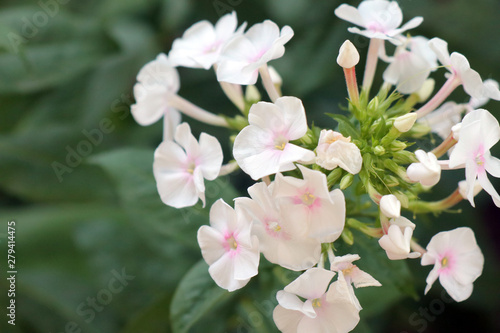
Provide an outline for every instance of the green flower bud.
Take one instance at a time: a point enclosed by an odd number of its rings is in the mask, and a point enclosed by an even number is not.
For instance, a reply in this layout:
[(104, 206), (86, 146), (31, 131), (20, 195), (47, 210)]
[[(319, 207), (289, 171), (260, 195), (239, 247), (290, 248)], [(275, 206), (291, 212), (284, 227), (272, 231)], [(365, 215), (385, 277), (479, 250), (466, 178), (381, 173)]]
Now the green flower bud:
[(384, 154), (385, 154), (386, 151), (384, 147), (379, 145), (373, 148), (373, 150), (374, 154), (378, 156), (380, 156)]
[(343, 176), (340, 182), (340, 189), (343, 190), (347, 188), (353, 183), (354, 175), (347, 173), (347, 174)]
[(343, 174), (343, 169), (342, 169), (338, 167), (331, 171), (330, 173), (327, 177), (327, 181), (328, 187), (329, 188), (336, 184), (341, 178)]
[(352, 233), (348, 228), (344, 228), (344, 229), (341, 235), (342, 240), (349, 245), (353, 245), (354, 241), (354, 237)]

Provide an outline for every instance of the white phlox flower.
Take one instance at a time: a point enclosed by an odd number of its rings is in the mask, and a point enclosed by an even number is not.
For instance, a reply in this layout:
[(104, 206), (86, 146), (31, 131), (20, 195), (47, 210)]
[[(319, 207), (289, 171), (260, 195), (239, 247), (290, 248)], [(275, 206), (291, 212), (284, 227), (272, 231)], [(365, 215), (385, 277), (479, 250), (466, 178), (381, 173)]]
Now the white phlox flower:
[(363, 271), (353, 264), (353, 262), (360, 259), (360, 256), (356, 254), (349, 254), (339, 257), (335, 257), (331, 265), (331, 270), (338, 273), (338, 280), (344, 280), (347, 284), (352, 303), (355, 305), (358, 310), (361, 310), (362, 308), (354, 292), (352, 285), (357, 288), (373, 286), (382, 286), (381, 283), (374, 278), (369, 274)]
[(443, 104), (436, 110), (419, 119), (418, 118), (418, 122), (425, 124), (431, 128), (431, 131), (439, 135), (443, 140), (447, 138), (451, 132), (451, 128), (455, 125), (461, 122), (462, 118), (462, 114), (465, 112), (466, 108), (463, 104), (458, 104), (452, 101), (450, 101)]
[[(335, 273), (321, 268), (311, 268), (305, 272), (281, 291), (277, 293), (278, 304), (273, 312), (273, 318), (279, 330), (284, 333), (308, 332), (323, 333), (328, 333), (349, 332), (359, 323), (359, 310), (350, 300), (348, 286), (345, 280), (340, 280), (330, 283)], [(306, 299), (303, 301), (299, 298)]]
[(260, 258), (259, 251), (259, 245), (257, 237), (251, 235), (251, 224), (244, 213), (236, 207), (235, 211), (221, 199), (220, 199), (212, 205), (210, 212), (210, 226), (202, 225), (198, 231), (197, 238), (202, 252), (202, 256), (209, 266), (209, 273), (218, 286), (231, 292), (245, 286), (252, 277), (258, 274), (258, 267)]
[(316, 239), (309, 237), (307, 224), (302, 221), (294, 219), (287, 219), (282, 214), (279, 206), (271, 195), (270, 191), (265, 183), (260, 182), (247, 189), (252, 199), (246, 198), (236, 198), (236, 204), (247, 211), (253, 222), (252, 233), (258, 237), (261, 251), (268, 261), (280, 265), (285, 268), (297, 271), (308, 269), (317, 264), (321, 255), (321, 243)]
[(416, 258), (420, 256), (420, 252), (410, 252), (411, 248), (410, 245), (413, 232), (415, 225), (410, 221), (404, 217), (401, 216), (390, 220), (390, 225), (384, 236), (379, 239), (379, 245), (385, 250), (387, 255), (390, 260), (398, 260), (410, 258)]
[(177, 93), (180, 87), (180, 80), (177, 70), (171, 63), (165, 54), (161, 53), (156, 59), (144, 65), (137, 75), (137, 82), (134, 86), (134, 95), (136, 103), (131, 106), (131, 112), (136, 122), (143, 126), (148, 126), (158, 121), (163, 116), (165, 117), (164, 124), (165, 126), (164, 139), (172, 139), (174, 130), (180, 122), (181, 118), (180, 112), (168, 105), (168, 97), (169, 93)]
[(441, 174), (441, 168), (435, 155), (431, 152), (426, 152), (420, 149), (414, 152), (420, 163), (412, 163), (407, 169), (407, 174), (409, 179), (415, 182), (419, 182), (425, 186), (434, 186), (439, 182)]
[(391, 194), (387, 195), (384, 195), (380, 200), (379, 204), (381, 213), (388, 218), (396, 218), (400, 217), (401, 206), (401, 202), (399, 201), (395, 195)]
[(462, 227), (449, 231), (441, 232), (433, 236), (427, 247), (427, 252), (422, 256), (421, 265), (434, 265), (426, 280), (427, 284), (424, 294), (427, 294), (434, 282), (438, 279), (447, 292), (455, 301), (460, 302), (466, 300), (471, 295), (473, 288), (473, 283), (482, 273), (484, 262), (484, 257), (477, 243), (473, 232), (470, 228)]
[(496, 206), (500, 208), (500, 196), (491, 183), (487, 176), (488, 173), (495, 177), (500, 177), (500, 161), (498, 158), (491, 156), (490, 149), (493, 146), (500, 140), (500, 127), (498, 122), (494, 116), (486, 110), (482, 109), (478, 109), (471, 112), (465, 116), (461, 124), (459, 139), (453, 151), (450, 155), (449, 164), (449, 168), (458, 168), (465, 167), (466, 171), (467, 193), (467, 198), (473, 207), (474, 205), (474, 190), (476, 178), (484, 190), (491, 195)]
[(249, 30), (242, 35), (237, 36), (232, 39), (224, 46), (217, 69), (217, 80), (236, 84), (247, 85), (255, 84), (258, 77), (258, 69), (270, 61), (282, 57), (285, 51), (284, 45), (293, 37), (293, 30), (289, 26), (285, 26), (280, 30), (278, 26), (269, 19), (261, 23), (253, 25)]
[(322, 130), (320, 134), (318, 145), (316, 149), (316, 163), (327, 170), (332, 170), (339, 167), (347, 171), (352, 174), (357, 174), (361, 170), (362, 164), (362, 157), (359, 148), (353, 143), (351, 141), (350, 137), (346, 138), (340, 133), (330, 130)]
[[(467, 200), (467, 192), (468, 188), (467, 181), (463, 180), (459, 182), (458, 185), (459, 192), (463, 199)], [(474, 197), (479, 193), (483, 190), (482, 189), (481, 185), (477, 179), (474, 183), (473, 195)]]
[(467, 109), (468, 113), (483, 106), (488, 103), (492, 96), (497, 96), (500, 92), (499, 87), (500, 87), (498, 82), (492, 79), (486, 79), (483, 83), (486, 90), (486, 93), (484, 97), (479, 99), (472, 97), (471, 98), (468, 104), (466, 104)]
[(347, 28), (349, 32), (356, 33), (370, 38), (374, 38), (388, 40), (397, 45), (401, 43), (396, 37), (400, 35), (407, 30), (415, 28), (422, 23), (423, 17), (415, 17), (402, 26), (403, 17), (401, 9), (396, 1), (378, 0), (365, 0), (356, 8), (352, 6), (345, 4), (340, 5), (335, 11), (335, 15), (342, 19), (355, 24), (365, 29), (364, 31), (356, 27)]
[(215, 26), (206, 20), (198, 22), (186, 30), (181, 38), (174, 40), (171, 51), (169, 53), (169, 58), (172, 64), (179, 66), (208, 69), (219, 60), (222, 49), (227, 42), (236, 35), (241, 35), (246, 25), (246, 23), (236, 31), (237, 25), (237, 20), (236, 13), (232, 12), (221, 17), (215, 25)]
[(294, 162), (306, 162), (314, 159), (314, 152), (290, 143), (290, 141), (298, 139), (305, 135), (307, 131), (307, 125), (305, 111), (301, 101), (295, 97), (282, 97), (277, 99), (275, 103), (261, 102), (255, 104), (250, 108), (248, 120), (249, 124), (235, 137), (233, 152), (235, 159), (243, 171), (248, 174), (255, 180), (279, 172), (289, 171), (296, 168)]
[(308, 228), (309, 236), (317, 239), (323, 243), (335, 241), (342, 233), (345, 223), (345, 199), (341, 190), (337, 189), (331, 192), (328, 191), (326, 175), (318, 171), (309, 169), (303, 166), (299, 165), (301, 171), (304, 179), (300, 179), (279, 174), (276, 175), (273, 191), (273, 197), (278, 201), (281, 206), (283, 216), (290, 221), (297, 223), (307, 224)]
[(431, 71), (435, 70), (437, 66), (436, 57), (434, 53), (428, 45), (428, 39), (419, 36), (409, 38), (406, 45), (397, 47), (395, 56), (383, 74), (384, 81), (396, 86), (396, 89), (403, 94), (410, 94), (419, 91), (422, 86), (427, 79)]
[(434, 38), (429, 41), (429, 45), (436, 55), (440, 63), (448, 69), (455, 80), (457, 85), (461, 84), (467, 94), (474, 98), (479, 99), (489, 98), (497, 100), (500, 100), (500, 91), (493, 86), (489, 85), (485, 86), (479, 74), (475, 70), (471, 69), (467, 58), (458, 52), (454, 52), (450, 55), (448, 51), (448, 46), (447, 42), (439, 38)]
[(200, 198), (205, 206), (205, 190), (204, 179), (213, 180), (218, 176), (222, 164), (223, 156), (222, 149), (218, 140), (214, 137), (205, 133), (201, 133), (199, 143), (194, 137), (187, 123), (183, 123), (177, 127), (175, 135), (175, 142), (168, 140), (162, 142), (155, 151), (153, 166), (153, 171), (159, 193), (162, 201), (167, 205), (178, 208), (193, 206)]

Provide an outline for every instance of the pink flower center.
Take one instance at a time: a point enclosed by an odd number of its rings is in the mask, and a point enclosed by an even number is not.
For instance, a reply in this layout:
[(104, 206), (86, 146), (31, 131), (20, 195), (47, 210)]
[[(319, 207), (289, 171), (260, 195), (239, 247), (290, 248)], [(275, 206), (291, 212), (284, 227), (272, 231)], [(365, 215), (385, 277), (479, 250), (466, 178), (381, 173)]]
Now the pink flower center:
[(439, 274), (449, 274), (453, 269), (455, 262), (455, 260), (454, 255), (448, 252), (439, 259), (441, 267), (439, 270)]
[(306, 205), (309, 209), (317, 208), (321, 206), (321, 200), (317, 198), (314, 194), (314, 191), (308, 189), (304, 189), (303, 192), (293, 198), (294, 205), (295, 204), (302, 204)]
[(274, 238), (287, 239), (289, 239), (289, 237), (285, 230), (284, 230), (278, 222), (272, 219), (270, 220), (269, 220), (264, 223), (267, 234)]
[(481, 144), (476, 151), (474, 155), (474, 160), (477, 166), (478, 170), (478, 172), (482, 172), (481, 173), (485, 171), (485, 165), (484, 150), (484, 146)]
[(227, 232), (224, 236), (225, 241), (223, 244), (223, 246), (226, 252), (228, 252), (231, 257), (235, 256), (236, 254), (240, 252), (240, 247), (237, 241), (236, 237), (233, 232)]

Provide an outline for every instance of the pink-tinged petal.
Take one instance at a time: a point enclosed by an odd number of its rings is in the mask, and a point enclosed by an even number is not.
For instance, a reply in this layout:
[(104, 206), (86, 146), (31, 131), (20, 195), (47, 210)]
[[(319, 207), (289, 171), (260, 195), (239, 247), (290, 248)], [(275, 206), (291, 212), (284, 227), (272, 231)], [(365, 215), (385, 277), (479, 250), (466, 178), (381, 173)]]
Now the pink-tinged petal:
[(147, 88), (141, 83), (136, 83), (134, 87), (134, 95), (137, 102), (131, 106), (131, 113), (137, 123), (143, 126), (148, 126), (158, 121), (164, 114), (168, 108), (167, 89), (162, 86), (155, 86)]
[(286, 309), (279, 305), (273, 310), (273, 319), (278, 329), (283, 333), (297, 333), (297, 327), (300, 321), (304, 316), (301, 312), (294, 310), (290, 310)]
[[(474, 198), (474, 194), (475, 182), (478, 177), (478, 174), (477, 165), (474, 160), (470, 159), (466, 160), (466, 166), (465, 170), (466, 172), (467, 194), (467, 198), (473, 207), (475, 207)], [(483, 185), (480, 180), (480, 183), (484, 190), (484, 185)]]
[(352, 288), (346, 283), (345, 279), (339, 279), (330, 285), (326, 295), (327, 305), (324, 309), (324, 312), (320, 314), (325, 322), (328, 329), (326, 332), (332, 332), (329, 330), (333, 327), (337, 330), (334, 332), (348, 332), (354, 329), (354, 327), (358, 324), (360, 319), (359, 314), (359, 310), (351, 299), (353, 292)]
[(306, 271), (295, 280), (285, 287), (284, 290), (289, 293), (295, 294), (301, 297), (308, 299), (313, 299), (320, 298), (326, 291), (329, 284), (335, 273), (321, 268), (311, 268)]
[(315, 156), (314, 152), (310, 150), (306, 149), (290, 143), (288, 143), (283, 150), (279, 157), (279, 163), (280, 165), (279, 172), (283, 172), (292, 170), (296, 168), (293, 162), (301, 162), (305, 163), (314, 160)]
[[(281, 156), (284, 152), (276, 150), (270, 149), (247, 157), (243, 159), (238, 160), (236, 151), (233, 151), (235, 158), (238, 162), (240, 168), (252, 177), (252, 179), (257, 180), (263, 177), (279, 172), (281, 168)], [(295, 165), (291, 168), (285, 168), (287, 171), (295, 168)], [(236, 150), (236, 143), (235, 148)]]
[(266, 51), (272, 47), (275, 41), (279, 38), (280, 30), (277, 24), (269, 20), (265, 20), (264, 22), (256, 24), (249, 28), (249, 30), (245, 33), (245, 37), (248, 38), (258, 52)]
[(497, 207), (500, 207), (500, 196), (493, 186), (488, 178), (485, 172), (481, 173), (478, 173), (478, 178), (479, 182), (484, 190), (491, 196), (494, 202)]
[(270, 131), (275, 133), (284, 132), (286, 128), (284, 113), (278, 105), (268, 102), (259, 102), (251, 106), (249, 113), (248, 119), (250, 125), (254, 125), (261, 129)]
[(205, 133), (201, 133), (199, 142), (200, 152), (199, 158), (200, 160), (200, 167), (202, 171), (204, 178), (208, 180), (214, 180), (219, 174), (223, 159), (223, 155), (221, 146), (218, 140), (214, 137)]
[[(297, 165), (301, 172), (305, 181), (303, 184), (306, 183), (308, 187), (313, 188), (315, 197), (327, 200), (333, 203), (334, 202), (331, 197), (330, 193), (328, 190), (326, 175), (320, 171), (310, 169), (301, 165)], [(336, 198), (339, 198), (337, 193), (335, 193)]]
[(258, 274), (258, 268), (260, 257), (258, 242), (257, 238), (255, 236), (251, 249), (242, 248), (233, 258), (234, 262), (234, 278), (238, 280), (244, 280), (249, 279), (254, 276)]
[(388, 40), (395, 45), (399, 45), (402, 43), (397, 40), (398, 39), (393, 38), (382, 32), (369, 30), (360, 30), (359, 28), (355, 27), (352, 27), (348, 28), (348, 32), (359, 34), (368, 38), (373, 39), (377, 39)]
[(303, 302), (294, 294), (282, 290), (277, 293), (276, 297), (279, 304), (281, 306), (285, 309), (299, 311), (303, 314), (309, 317), (314, 318), (316, 317), (316, 313), (313, 308), (310, 301)]
[(392, 31), (391, 36), (394, 36), (402, 33), (408, 30), (415, 28), (420, 25), (423, 21), (423, 17), (416, 17), (412, 19), (399, 28)]
[(215, 26), (215, 31), (218, 40), (226, 41), (233, 36), (237, 27), (237, 16), (235, 11), (231, 12), (233, 13), (229, 13), (221, 17), (218, 21)]
[(224, 236), (220, 232), (213, 228), (209, 226), (204, 225), (199, 228), (197, 235), (197, 239), (202, 252), (202, 256), (209, 266), (211, 265), (220, 258), (226, 253), (226, 251), (223, 245), (225, 241)]
[(427, 252), (423, 254), (421, 260), (421, 264), (422, 266), (433, 265), (436, 263), (436, 258), (428, 252)]
[(230, 233), (234, 231), (237, 227), (237, 217), (235, 211), (222, 199), (218, 199), (212, 206), (210, 210), (210, 225), (216, 229), (220, 232), (224, 234), (228, 232)]
[(466, 253), (458, 254), (453, 259), (453, 267), (451, 267), (453, 277), (461, 284), (466, 284), (473, 283), (482, 273), (484, 265), (484, 257), (481, 251), (476, 244), (476, 248)]
[(186, 171), (183, 166), (186, 159), (184, 151), (175, 143), (169, 141), (161, 143), (155, 152), (155, 159), (153, 165), (153, 171), (156, 181), (158, 191), (163, 202), (170, 206), (178, 208), (192, 206), (198, 201), (198, 197), (195, 185), (191, 174)]
[(484, 98), (487, 94), (487, 92), (480, 76), (477, 72), (471, 69), (466, 70), (461, 73), (460, 72), (463, 87), (466, 93), (472, 97), (477, 99)]
[(180, 123), (181, 121), (181, 114), (178, 110), (168, 107), (165, 112), (164, 116), (163, 131), (163, 139), (164, 141), (168, 140), (173, 141), (174, 137), (175, 130)]
[(174, 40), (169, 56), (171, 63), (176, 66), (181, 66), (195, 68), (202, 68), (206, 69), (210, 68), (213, 63), (203, 61), (206, 50), (208, 48), (216, 41), (216, 36), (213, 25), (207, 21), (200, 21), (187, 29), (181, 38)]
[(199, 145), (196, 139), (191, 132), (190, 127), (188, 123), (182, 123), (177, 127), (175, 135), (175, 140), (178, 144), (184, 148), (188, 156), (198, 157), (199, 153)]
[(334, 12), (337, 17), (344, 20), (355, 24), (363, 27), (365, 26), (365, 22), (363, 18), (360, 14), (357, 8), (354, 7), (346, 4), (343, 4), (336, 8)]
[(318, 239), (320, 242), (325, 243), (333, 242), (339, 238), (343, 230), (345, 222), (345, 205), (337, 204), (333, 204), (329, 202), (323, 201), (321, 209), (313, 209), (310, 213), (310, 221), (309, 236)]
[(439, 268), (441, 267), (435, 266), (431, 271), (427, 277), (426, 280), (427, 285), (425, 289), (424, 294), (427, 294), (430, 289), (439, 276)]
[(250, 66), (247, 61), (237, 61), (222, 59), (218, 65), (217, 70), (217, 80), (220, 82), (225, 82), (242, 85), (251, 85), (256, 83), (258, 78), (258, 66)]
[(472, 293), (473, 289), (473, 283), (465, 284), (466, 285), (461, 284), (449, 274), (442, 274), (438, 277), (440, 282), (447, 292), (456, 302), (460, 302), (465, 300), (469, 298)]
[(277, 99), (275, 104), (281, 111), (283, 116), (284, 124), (289, 140), (294, 140), (299, 139), (306, 134), (307, 130), (307, 123), (306, 119), (305, 110), (301, 100), (295, 97), (284, 96)]
[(156, 59), (146, 64), (139, 72), (137, 76), (137, 81), (141, 83), (147, 90), (157, 86), (162, 86), (170, 92), (173, 93), (177, 93), (180, 87), (180, 82), (179, 75), (176, 68), (170, 63), (165, 54), (161, 53), (157, 57)]
[(487, 172), (498, 179), (500, 176), (500, 159), (497, 158), (493, 156), (492, 157), (489, 152), (484, 154), (484, 160), (485, 158), (484, 166)]
[(266, 259), (287, 269), (295, 271), (302, 271), (310, 268), (317, 264), (321, 255), (321, 244), (319, 241), (305, 237), (297, 237), (289, 240), (275, 239), (269, 239), (270, 242), (274, 242), (275, 246), (273, 253), (272, 249), (272, 245), (268, 246), (268, 251), (262, 251), (266, 258)]
[(448, 43), (445, 41), (437, 37), (432, 39), (429, 42), (429, 47), (433, 50), (437, 57), (439, 61), (442, 65), (447, 66), (451, 65), (450, 54), (449, 56), (448, 47)]
[(370, 30), (375, 30), (387, 32), (400, 26), (402, 22), (402, 12), (397, 2), (381, 1), (362, 1), (358, 8), (360, 14), (363, 18), (365, 23), (365, 27)]
[(369, 274), (363, 271), (358, 268), (355, 268), (351, 274), (351, 278), (354, 285), (357, 288), (373, 286), (382, 286), (382, 284), (372, 276)]
[(328, 148), (327, 153), (327, 157), (330, 161), (334, 161), (340, 167), (345, 170), (352, 174), (356, 174), (360, 172), (362, 165), (362, 157), (359, 148), (353, 143), (341, 141), (340, 140), (331, 144)]
[[(341, 284), (346, 286), (347, 292), (344, 294), (346, 295), (348, 299), (348, 303), (352, 304), (358, 310), (362, 310), (362, 307), (359, 302), (355, 294), (354, 289), (351, 283), (347, 281), (342, 271), (337, 272), (339, 273), (337, 281)], [(331, 301), (335, 298), (330, 297), (328, 300)]]
[(248, 283), (250, 279), (244, 280), (238, 280), (234, 278), (234, 266), (233, 259), (229, 253), (225, 253), (219, 260), (212, 264), (209, 268), (209, 273), (212, 278), (218, 286), (231, 292), (235, 290), (240, 289)]
[[(496, 144), (500, 139), (500, 126), (498, 120), (488, 111), (484, 109), (477, 109), (467, 114), (463, 119), (461, 132), (465, 127), (467, 138), (473, 136), (474, 131), (478, 131), (477, 138), (472, 142), (475, 150), (482, 143), (485, 152)], [(478, 122), (480, 127), (479, 130), (475, 127)], [(466, 141), (471, 144), (470, 140)], [(469, 131), (469, 126), (471, 127)]]

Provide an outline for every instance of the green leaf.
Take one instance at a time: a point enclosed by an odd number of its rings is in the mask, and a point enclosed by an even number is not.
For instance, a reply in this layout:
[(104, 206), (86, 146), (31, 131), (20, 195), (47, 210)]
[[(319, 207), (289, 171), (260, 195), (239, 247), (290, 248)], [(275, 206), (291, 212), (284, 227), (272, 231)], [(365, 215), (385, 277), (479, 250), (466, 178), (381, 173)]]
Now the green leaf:
[(338, 122), (338, 131), (343, 135), (346, 137), (350, 137), (349, 136), (353, 139), (359, 139), (360, 136), (359, 131), (346, 116), (339, 114), (326, 113), (329, 116)]
[[(196, 234), (199, 227), (204, 224), (208, 224), (208, 208), (202, 209), (200, 202), (193, 208), (176, 209), (165, 205), (161, 200), (158, 193), (152, 170), (154, 151), (150, 149), (127, 148), (101, 154), (93, 157), (91, 162), (101, 166), (111, 177), (116, 185), (122, 206), (130, 216), (131, 222), (137, 226), (138, 232), (148, 239), (150, 246), (155, 246), (157, 250), (162, 252), (166, 251), (164, 244), (167, 240), (174, 240), (181, 243), (188, 248), (194, 249), (199, 253), (199, 247), (196, 240)], [(227, 203), (237, 196), (227, 178), (220, 178), (211, 182), (206, 182), (206, 195), (208, 207), (214, 202), (221, 197), (225, 198)]]
[(208, 266), (202, 259), (187, 273), (180, 283), (174, 295), (170, 309), (173, 331), (175, 333), (185, 333), (204, 316), (212, 312), (219, 306), (231, 299), (236, 293), (230, 293), (223, 289), (217, 286), (208, 273)]
[(135, 333), (139, 332), (144, 333), (155, 333), (160, 332), (167, 333), (171, 332), (169, 317), (164, 314), (169, 311), (169, 307), (171, 302), (172, 296), (170, 292), (169, 292), (160, 297), (155, 302), (132, 317), (120, 332), (123, 333)]

